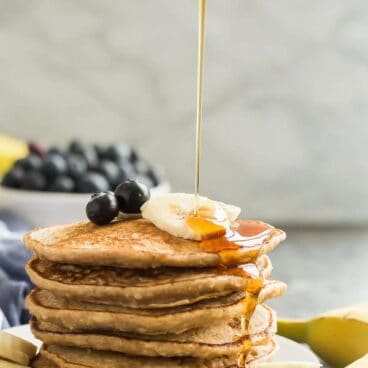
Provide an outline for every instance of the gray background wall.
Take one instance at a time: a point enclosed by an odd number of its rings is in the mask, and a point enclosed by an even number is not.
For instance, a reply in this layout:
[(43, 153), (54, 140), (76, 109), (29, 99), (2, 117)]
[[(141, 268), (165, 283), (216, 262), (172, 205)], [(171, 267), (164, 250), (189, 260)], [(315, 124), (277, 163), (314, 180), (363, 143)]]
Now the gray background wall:
[[(209, 0), (207, 57), (206, 61), (202, 193), (232, 203), (240, 204), (248, 216), (279, 222), (307, 224), (365, 223), (368, 218), (368, 162), (367, 157), (368, 115), (368, 4), (362, 0), (278, 0)], [(148, 157), (166, 166), (175, 191), (191, 191), (193, 184), (194, 129), (195, 113), (196, 1), (182, 0), (0, 0), (0, 131), (21, 137), (38, 139), (50, 143), (64, 142), (71, 137), (79, 136), (92, 141), (125, 140), (140, 147)]]

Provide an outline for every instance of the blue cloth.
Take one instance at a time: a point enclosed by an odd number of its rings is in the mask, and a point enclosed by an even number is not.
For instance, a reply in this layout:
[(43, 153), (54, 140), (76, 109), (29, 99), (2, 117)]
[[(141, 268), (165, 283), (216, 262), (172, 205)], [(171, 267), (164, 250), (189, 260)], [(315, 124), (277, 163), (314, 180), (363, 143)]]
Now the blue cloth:
[(32, 287), (31, 283), (24, 269), (25, 264), (30, 257), (30, 253), (25, 248), (22, 239), (24, 231), (27, 230), (27, 226), (14, 217), (7, 213), (0, 212), (0, 329), (25, 323), (29, 321), (29, 315), (25, 307), (24, 302), (25, 297)]

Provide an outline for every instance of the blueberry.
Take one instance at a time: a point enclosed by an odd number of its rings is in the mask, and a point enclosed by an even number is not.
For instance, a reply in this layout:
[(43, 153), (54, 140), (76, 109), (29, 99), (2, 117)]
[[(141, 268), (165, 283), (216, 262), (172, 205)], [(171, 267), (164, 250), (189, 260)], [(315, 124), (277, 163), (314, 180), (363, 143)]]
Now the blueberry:
[(121, 143), (117, 144), (113, 144), (109, 146), (106, 150), (106, 158), (107, 158), (119, 164), (119, 163), (130, 160), (131, 153), (131, 149), (128, 145)]
[(65, 174), (67, 171), (67, 164), (64, 157), (60, 155), (55, 153), (50, 153), (52, 154), (47, 154), (43, 161), (42, 170), (42, 171), (46, 177), (50, 180), (52, 180), (61, 175)]
[(139, 180), (145, 184), (149, 187), (153, 187), (157, 185), (156, 183), (157, 181), (155, 177), (153, 177), (152, 172), (152, 168), (144, 159), (140, 159), (140, 160), (135, 162), (134, 166), (136, 174), (134, 178)]
[(150, 192), (147, 186), (137, 180), (127, 180), (118, 186), (115, 191), (115, 195), (117, 199), (120, 211), (127, 213), (139, 213), (141, 207), (150, 197)]
[(48, 187), (49, 191), (58, 192), (73, 192), (75, 189), (75, 184), (74, 180), (71, 177), (64, 175), (57, 177), (53, 183)]
[(160, 168), (151, 166), (146, 174), (151, 180), (154, 186), (158, 186), (160, 183), (164, 181), (165, 175), (164, 171)]
[(36, 170), (40, 169), (42, 165), (42, 161), (40, 157), (37, 155), (33, 153), (30, 154), (30, 155), (24, 158), (17, 161), (16, 160), (15, 166), (18, 167), (19, 167), (26, 171)]
[(102, 160), (107, 158), (106, 155), (106, 148), (103, 146), (98, 144), (94, 144), (93, 146), (99, 160)]
[(119, 172), (115, 185), (115, 187), (119, 184), (127, 180), (132, 178), (131, 172), (126, 170), (122, 168), (119, 168)]
[(98, 157), (95, 150), (93, 146), (85, 144), (78, 140), (75, 140), (70, 143), (69, 148), (69, 152), (81, 155), (86, 161), (90, 170), (95, 170), (98, 166)]
[(92, 193), (97, 192), (108, 191), (110, 186), (107, 180), (104, 176), (99, 173), (93, 172), (88, 172), (78, 180), (77, 185), (77, 191), (83, 193)]
[(135, 171), (139, 174), (141, 174), (146, 175), (149, 170), (150, 170), (150, 166), (147, 162), (146, 160), (142, 159), (139, 160), (134, 163), (134, 165)]
[(15, 188), (19, 188), (21, 185), (23, 181), (25, 174), (24, 170), (20, 167), (13, 167), (13, 169), (6, 174), (3, 178), (1, 182), (3, 186)]
[(75, 179), (78, 179), (87, 172), (88, 165), (85, 159), (79, 154), (68, 154), (66, 157), (67, 167), (67, 171), (70, 176)]
[(59, 147), (54, 146), (50, 148), (47, 152), (48, 155), (55, 154), (59, 155), (64, 157), (66, 154), (65, 150), (63, 150), (63, 149)]
[(134, 179), (139, 181), (145, 185), (150, 189), (154, 187), (155, 185), (152, 179), (147, 175), (137, 175)]
[(149, 188), (155, 187), (153, 182), (148, 175), (139, 174), (135, 174), (131, 176), (130, 179), (139, 181), (139, 182), (143, 184)]
[(136, 150), (132, 148), (131, 151), (130, 157), (129, 158), (130, 162), (134, 164), (134, 163), (138, 161), (140, 157), (139, 156), (137, 150)]
[(88, 149), (87, 145), (81, 141), (77, 139), (75, 139), (71, 141), (69, 145), (69, 152), (73, 153), (77, 153), (81, 154), (82, 153), (87, 149)]
[(118, 207), (118, 203), (116, 198), (113, 192), (101, 192), (93, 195), (87, 204), (86, 209), (86, 214), (90, 221), (98, 225), (104, 225), (109, 223), (117, 216), (119, 211)]
[(118, 185), (123, 182), (130, 179), (135, 179), (137, 175), (134, 170), (130, 164), (122, 166), (119, 167), (119, 173), (117, 178), (113, 186), (113, 189), (115, 189), (117, 185)]
[(41, 191), (45, 190), (47, 185), (47, 181), (45, 177), (41, 171), (38, 170), (36, 171), (27, 172), (21, 184), (21, 189), (34, 190)]
[(113, 162), (109, 160), (102, 160), (99, 165), (98, 170), (108, 181), (110, 183), (111, 187), (114, 187), (120, 183), (120, 170), (116, 163)]
[(124, 170), (128, 173), (132, 173), (136, 172), (136, 171), (133, 164), (128, 160), (124, 159), (125, 160), (122, 160), (117, 163), (119, 167), (120, 168)]

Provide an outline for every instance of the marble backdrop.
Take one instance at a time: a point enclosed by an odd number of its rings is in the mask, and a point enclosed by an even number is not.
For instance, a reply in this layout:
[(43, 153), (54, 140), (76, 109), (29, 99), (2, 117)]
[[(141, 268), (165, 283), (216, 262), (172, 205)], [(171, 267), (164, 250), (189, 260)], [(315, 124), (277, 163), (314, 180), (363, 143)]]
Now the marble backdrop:
[[(368, 6), (365, 0), (277, 0), (209, 0), (207, 57), (206, 62), (203, 152), (202, 193), (232, 203), (240, 204), (248, 216), (259, 217), (279, 223), (302, 224), (318, 224), (365, 223), (368, 219), (368, 102)], [(9, 134), (56, 143), (78, 136), (86, 140), (107, 142), (120, 139), (139, 146), (149, 158), (165, 165), (176, 191), (191, 191), (193, 186), (194, 154), (196, 28), (196, 0), (0, 0), (0, 130)]]

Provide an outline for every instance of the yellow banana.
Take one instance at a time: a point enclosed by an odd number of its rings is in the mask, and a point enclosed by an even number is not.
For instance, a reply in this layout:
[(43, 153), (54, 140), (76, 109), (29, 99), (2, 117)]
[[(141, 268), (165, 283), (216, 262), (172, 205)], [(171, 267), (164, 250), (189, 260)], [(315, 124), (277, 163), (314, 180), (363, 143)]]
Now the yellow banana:
[(0, 135), (0, 175), (6, 173), (11, 167), (16, 160), (25, 157), (28, 153), (28, 145), (24, 142), (4, 135)]
[(344, 367), (368, 353), (368, 302), (366, 303), (330, 311), (310, 320), (294, 320), (280, 319), (278, 322), (278, 333), (283, 336), (287, 337), (301, 343), (307, 343), (313, 351), (328, 363), (337, 368)]
[(368, 354), (365, 355), (365, 356), (359, 359), (348, 366), (345, 368), (367, 368), (368, 366)]

